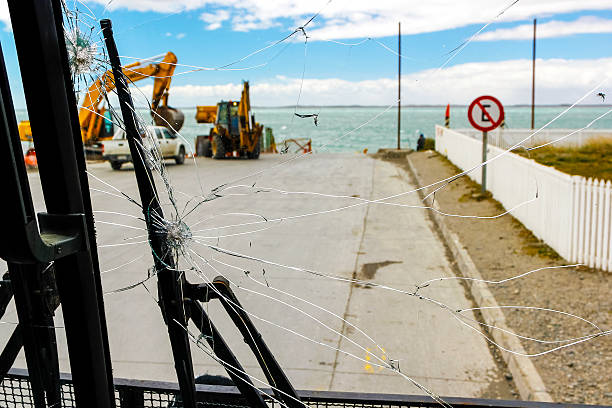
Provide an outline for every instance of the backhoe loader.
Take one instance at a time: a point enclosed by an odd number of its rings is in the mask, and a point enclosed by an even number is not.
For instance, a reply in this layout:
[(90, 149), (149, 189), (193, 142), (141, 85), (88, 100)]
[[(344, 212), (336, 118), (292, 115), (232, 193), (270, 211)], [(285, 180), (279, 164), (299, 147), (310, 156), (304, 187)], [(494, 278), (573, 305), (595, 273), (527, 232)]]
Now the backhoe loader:
[[(179, 110), (167, 105), (170, 84), (177, 62), (177, 58), (173, 52), (168, 53), (153, 57), (124, 66), (123, 71), (129, 84), (150, 77), (154, 79), (153, 92), (150, 109), (155, 125), (165, 127), (175, 132), (181, 129), (184, 122), (184, 114)], [(89, 157), (101, 156), (100, 141), (113, 138), (112, 119), (106, 107), (106, 95), (116, 87), (112, 71), (108, 70), (90, 86), (79, 110), (79, 119), (81, 127), (82, 139)], [(28, 120), (19, 123), (20, 136), (23, 141), (31, 141), (31, 132)]]
[(198, 136), (196, 140), (196, 155), (220, 159), (227, 157), (245, 157), (251, 159), (258, 159), (260, 152), (260, 140), (262, 135), (263, 125), (255, 122), (254, 116), (251, 112), (249, 89), (249, 82), (244, 80), (242, 93), (240, 101), (221, 101), (215, 106), (197, 106), (196, 119), (197, 123), (214, 123), (214, 127), (210, 131), (209, 136)]

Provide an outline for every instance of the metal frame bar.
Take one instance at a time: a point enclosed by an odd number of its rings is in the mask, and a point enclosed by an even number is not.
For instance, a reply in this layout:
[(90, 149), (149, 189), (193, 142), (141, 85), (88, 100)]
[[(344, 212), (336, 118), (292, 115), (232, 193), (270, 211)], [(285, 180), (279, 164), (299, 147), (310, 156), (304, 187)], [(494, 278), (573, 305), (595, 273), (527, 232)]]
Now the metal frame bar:
[[(44, 262), (36, 262), (38, 258), (54, 258), (57, 249), (65, 245), (69, 252), (79, 249), (82, 241), (78, 235), (66, 235), (54, 241), (55, 245), (50, 242), (43, 242), (38, 232), (20, 145), (17, 135), (16, 122), (3, 56), (0, 47), (0, 114), (2, 161), (7, 178), (1, 184), (11, 196), (15, 196), (7, 215), (8, 230), (15, 233), (17, 239), (2, 247), (3, 254), (8, 254), (8, 263), (9, 273), (4, 275), (0, 291), (0, 317), (5, 311), (10, 301), (14, 296), (19, 321), (4, 349), (0, 357), (0, 373), (3, 377), (14, 362), (20, 350), (24, 348), (27, 362), (31, 374), (32, 392), (36, 406), (40, 407), (60, 403), (59, 368), (55, 335), (53, 328), (53, 313), (57, 305), (50, 300), (57, 291), (50, 267), (46, 267)], [(13, 245), (20, 245), (19, 250), (14, 251)], [(22, 261), (35, 263), (16, 263)]]
[(247, 313), (231, 289), (229, 281), (222, 276), (216, 276), (210, 284), (193, 285), (187, 292), (194, 298), (200, 301), (207, 302), (213, 299), (218, 299), (243, 337), (244, 341), (250, 347), (267, 379), (268, 383), (272, 385), (275, 396), (287, 406), (291, 408), (303, 407), (294, 388), (260, 334)]
[[(59, 380), (59, 363), (53, 316), (58, 304), (49, 305), (47, 293), (53, 290), (54, 277), (45, 282), (44, 274), (52, 273), (50, 269), (44, 272), (45, 267), (40, 264), (26, 264), (8, 263), (14, 293), (15, 303), (19, 320), (19, 331), (24, 350), (36, 406), (52, 406), (61, 402), (61, 396)], [(8, 346), (14, 346), (13, 352), (18, 351), (16, 342), (9, 341)]]
[(244, 369), (223, 338), (207, 315), (204, 309), (198, 301), (191, 301), (189, 304), (191, 312), (191, 319), (198, 328), (219, 360), (223, 362), (223, 366), (235, 385), (250, 403), (251, 407), (257, 407), (268, 408), (260, 392), (254, 385)]
[(183, 403), (186, 408), (195, 407), (195, 379), (188, 335), (185, 329), (187, 325), (187, 316), (182, 312), (185, 311), (182, 292), (185, 277), (176, 270), (171, 252), (166, 243), (165, 234), (158, 232), (153, 226), (153, 215), (163, 219), (163, 212), (159, 202), (158, 195), (151, 172), (145, 161), (146, 156), (142, 144), (136, 141), (142, 137), (138, 131), (135, 119), (135, 112), (127, 81), (123, 73), (117, 49), (114, 39), (111, 20), (105, 19), (100, 22), (112, 68), (127, 138), (133, 162), (136, 179), (148, 232), (148, 238), (153, 255), (158, 284), (159, 303), (168, 331), (178, 380), (181, 388)]
[[(306, 405), (327, 405), (356, 407), (354, 406), (419, 407), (439, 407), (439, 403), (424, 395), (387, 394), (302, 390), (297, 390), (297, 394)], [(609, 408), (611, 406), (514, 400), (504, 400), (456, 397), (442, 397), (444, 401), (455, 407), (467, 408), (471, 407), (478, 408)], [(176, 383), (115, 378), (114, 383), (119, 394), (130, 392), (132, 396), (141, 396), (148, 393), (178, 394), (179, 388)], [(235, 386), (203, 385), (197, 384), (196, 388), (198, 401), (213, 403), (239, 404), (248, 405)], [(18, 369), (12, 369), (7, 378), (15, 380), (27, 381), (28, 377), (26, 370)], [(61, 383), (65, 385), (72, 384), (72, 375), (61, 373), (60, 378)], [(271, 394), (271, 389), (259, 389), (262, 393)], [(121, 407), (133, 407), (130, 405), (121, 405)]]
[[(47, 330), (52, 330), (52, 318), (44, 308), (45, 299), (32, 296), (36, 286), (45, 285), (42, 275), (43, 268), (52, 259), (57, 272), (56, 281), (62, 305), (76, 399), (78, 406), (99, 407), (114, 407), (114, 392), (99, 270), (95, 242), (95, 234), (82, 144), (63, 31), (60, 0), (8, 0), (9, 7), (27, 106), (34, 138), (44, 199), (49, 216), (38, 216), (42, 231), (39, 236), (23, 161), (5, 71), (2, 78), (3, 132), (12, 157), (2, 164), (7, 168), (5, 184), (15, 198), (7, 219), (15, 226), (10, 242), (3, 246), (2, 255), (8, 262), (29, 369), (34, 373), (34, 395), (41, 395), (39, 388), (41, 384), (48, 389), (42, 395), (43, 399), (55, 398), (54, 359), (48, 357), (57, 352), (54, 342), (54, 335), (48, 333), (37, 340), (38, 332), (34, 327), (34, 322), (47, 321)], [(46, 227), (52, 233), (43, 240)], [(36, 406), (42, 406), (40, 398), (36, 396)], [(37, 278), (31, 281), (29, 275), (33, 272)], [(51, 374), (45, 371), (45, 367), (51, 367)]]

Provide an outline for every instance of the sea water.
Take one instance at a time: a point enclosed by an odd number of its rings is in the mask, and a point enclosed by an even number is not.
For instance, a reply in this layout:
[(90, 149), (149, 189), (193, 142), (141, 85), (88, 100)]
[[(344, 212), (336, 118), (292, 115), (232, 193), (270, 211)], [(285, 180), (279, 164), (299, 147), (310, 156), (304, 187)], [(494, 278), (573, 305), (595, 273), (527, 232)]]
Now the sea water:
[[(297, 113), (304, 114), (318, 114), (317, 126), (312, 118), (300, 118), (294, 115), (294, 108), (253, 108), (256, 121), (272, 129), (277, 144), (283, 140), (294, 138), (311, 138), (313, 149), (322, 152), (362, 151), (367, 148), (369, 152), (374, 152), (381, 148), (393, 148), (397, 146), (397, 106), (385, 111), (386, 107), (324, 107), (322, 108), (298, 108)], [(402, 107), (400, 139), (401, 146), (414, 149), (420, 133), (427, 137), (434, 137), (436, 124), (444, 125), (445, 106), (433, 107), (408, 107)], [(575, 107), (546, 127), (552, 128), (575, 129), (585, 127), (590, 121), (612, 108), (605, 107)], [(506, 128), (530, 128), (531, 120), (531, 107), (507, 107), (506, 112)], [(208, 134), (210, 126), (195, 123), (195, 109), (182, 109), (185, 115), (185, 123), (181, 132), (189, 141), (199, 134)], [(546, 124), (568, 107), (556, 106), (554, 107), (536, 107), (535, 122), (536, 128)], [(467, 106), (450, 108), (450, 128), (463, 128), (470, 127), (467, 117)], [(612, 129), (612, 114), (592, 124), (591, 129)]]
[[(384, 107), (299, 107), (296, 111), (294, 107), (273, 108), (261, 107), (252, 108), (256, 121), (272, 129), (277, 145), (285, 139), (298, 138), (311, 138), (313, 149), (320, 152), (353, 152), (367, 150), (372, 153), (381, 148), (393, 148), (397, 146), (397, 107), (393, 106), (389, 109)], [(400, 142), (402, 147), (415, 148), (418, 136), (421, 132), (427, 137), (434, 137), (434, 125), (444, 125), (445, 106), (412, 107), (404, 106), (401, 111), (401, 121)], [(585, 126), (594, 119), (611, 109), (611, 106), (591, 107), (574, 107), (546, 127), (551, 128), (577, 129)], [(195, 123), (196, 108), (181, 108), (185, 116), (185, 123), (180, 133), (192, 146), (196, 136), (209, 133), (211, 125)], [(529, 128), (531, 121), (531, 107), (512, 106), (505, 108), (506, 128)], [(535, 106), (535, 129), (545, 125), (569, 107), (566, 106)], [(450, 110), (450, 128), (465, 128), (470, 127), (467, 117), (467, 106), (452, 106)], [(592, 124), (592, 129), (612, 129), (612, 113)], [(316, 126), (313, 118), (300, 118), (294, 115), (296, 112), (300, 114), (318, 114)], [(16, 110), (18, 120), (27, 120), (27, 112), (24, 110)], [(150, 119), (149, 113), (143, 109), (139, 109), (141, 116), (146, 120)]]

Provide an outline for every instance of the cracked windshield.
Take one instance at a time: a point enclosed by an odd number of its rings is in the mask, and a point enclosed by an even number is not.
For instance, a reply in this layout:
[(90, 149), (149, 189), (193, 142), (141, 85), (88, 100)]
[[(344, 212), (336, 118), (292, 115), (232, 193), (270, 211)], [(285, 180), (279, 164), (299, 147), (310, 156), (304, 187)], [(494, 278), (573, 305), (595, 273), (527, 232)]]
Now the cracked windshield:
[[(434, 1), (258, 0), (64, 0), (34, 1), (0, 0), (0, 37), (5, 72), (2, 87), (3, 117), (14, 141), (11, 162), (24, 193), (31, 234), (57, 250), (54, 256), (26, 258), (3, 249), (0, 292), (1, 407), (42, 406), (83, 406), (76, 350), (93, 344), (74, 334), (94, 322), (103, 358), (110, 387), (139, 381), (164, 396), (149, 405), (124, 405), (119, 387), (116, 406), (318, 406), (355, 404), (397, 406), (410, 396), (415, 406), (480, 405), (484, 399), (612, 405), (612, 5), (611, 1), (489, 0)], [(58, 236), (89, 237), (71, 254), (62, 254)], [(70, 258), (89, 254), (90, 273), (68, 266)], [(78, 183), (78, 201), (65, 209), (57, 203)], [(207, 385), (243, 399), (209, 400)], [(75, 136), (69, 157), (59, 135), (66, 127)], [(57, 187), (75, 168), (79, 175), (65, 189)], [(84, 213), (85, 225), (67, 221), (66, 214)], [(78, 311), (96, 311), (80, 321), (72, 315)], [(90, 276), (92, 292), (85, 292), (82, 276)], [(13, 241), (13, 229), (6, 228), (4, 241)]]

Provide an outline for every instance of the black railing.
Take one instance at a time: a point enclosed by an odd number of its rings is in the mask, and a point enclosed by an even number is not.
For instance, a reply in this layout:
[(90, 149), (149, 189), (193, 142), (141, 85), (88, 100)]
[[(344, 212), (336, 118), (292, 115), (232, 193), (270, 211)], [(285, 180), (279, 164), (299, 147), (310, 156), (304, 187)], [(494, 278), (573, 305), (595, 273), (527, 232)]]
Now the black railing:
[[(305, 406), (314, 408), (325, 407), (440, 407), (432, 398), (422, 395), (383, 394), (365, 393), (299, 390), (297, 394)], [(116, 406), (123, 408), (178, 408), (183, 406), (177, 398), (180, 387), (175, 383), (114, 378)], [(27, 371), (20, 369), (12, 369), (0, 383), (0, 408), (34, 407)], [(496, 400), (473, 398), (443, 397), (444, 401), (455, 407), (472, 408), (605, 408), (603, 406), (538, 402), (514, 400)], [(196, 385), (197, 407), (249, 407), (248, 403), (235, 386)], [(62, 407), (76, 407), (73, 390), (71, 374), (60, 374)], [(270, 389), (261, 389), (268, 407), (276, 407), (281, 405), (267, 395), (273, 395)]]

